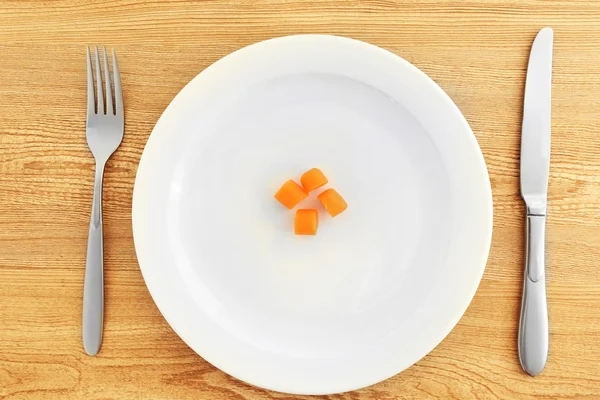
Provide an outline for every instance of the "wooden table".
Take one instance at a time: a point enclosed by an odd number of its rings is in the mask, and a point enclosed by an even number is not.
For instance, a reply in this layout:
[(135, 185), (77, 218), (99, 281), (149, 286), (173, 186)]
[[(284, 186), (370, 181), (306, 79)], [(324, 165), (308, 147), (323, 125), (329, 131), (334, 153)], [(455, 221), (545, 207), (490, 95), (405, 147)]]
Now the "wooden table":
[[(249, 44), (272, 37), (300, 33), (327, 33), (353, 37), (381, 46), (407, 59), (427, 73), (453, 98), (472, 126), (487, 161), (494, 195), (494, 236), (489, 261), (477, 295), (456, 328), (434, 351), (408, 370), (378, 385), (327, 399), (467, 399), (600, 398), (600, 3), (592, 1), (441, 1), (354, 0), (158, 1), (124, 0), (102, 1), (4, 1), (0, 7), (0, 399), (284, 399), (301, 398), (253, 388), (217, 370), (192, 352), (168, 326), (151, 299), (138, 268), (131, 233), (131, 199), (136, 168), (146, 140), (162, 111), (189, 80), (220, 57)], [(547, 24), (555, 29), (552, 155), (548, 236), (548, 292), (551, 329), (549, 362), (543, 374), (535, 379), (522, 374), (517, 360), (516, 340), (523, 269), (523, 207), (518, 190), (520, 129), (525, 72), (529, 49), (536, 32)], [(105, 333), (102, 351), (96, 358), (84, 355), (80, 337), (82, 291), (94, 165), (85, 141), (85, 44), (113, 45), (119, 53), (126, 109), (126, 131), (123, 143), (108, 164), (105, 177), (104, 210), (105, 236)]]

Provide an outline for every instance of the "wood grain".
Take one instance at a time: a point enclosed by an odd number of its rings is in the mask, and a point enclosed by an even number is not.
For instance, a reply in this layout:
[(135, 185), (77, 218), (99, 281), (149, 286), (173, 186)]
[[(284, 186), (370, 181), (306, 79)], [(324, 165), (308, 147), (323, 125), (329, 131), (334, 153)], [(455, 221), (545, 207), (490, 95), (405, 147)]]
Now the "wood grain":
[[(229, 52), (262, 39), (297, 33), (328, 33), (358, 38), (394, 51), (426, 72), (453, 98), (472, 126), (483, 151), (491, 176), (495, 208), (493, 243), (487, 269), (475, 299), (456, 328), (434, 351), (408, 370), (384, 382), (360, 391), (322, 398), (335, 399), (600, 399), (600, 140), (600, 2), (569, 0), (402, 1), (398, 0), (243, 0), (168, 1), (4, 0), (0, 10), (0, 399), (283, 399), (302, 398), (253, 388), (226, 375), (199, 358), (171, 330), (151, 300), (140, 273), (133, 248), (130, 210), (134, 177), (141, 152), (155, 122), (176, 93), (197, 73)], [(547, 24), (555, 29), (553, 105), (553, 135), (548, 236), (548, 290), (551, 325), (550, 360), (542, 376), (532, 379), (521, 372), (515, 351), (523, 265), (523, 206), (518, 195), (518, 159), (525, 70), (529, 48), (536, 32)], [(84, 44), (113, 45), (119, 53), (126, 109), (126, 139), (107, 165), (104, 196), (106, 305), (104, 345), (96, 358), (84, 356), (80, 336), (81, 304), (87, 232), (92, 193), (93, 161), (84, 137), (85, 99)]]

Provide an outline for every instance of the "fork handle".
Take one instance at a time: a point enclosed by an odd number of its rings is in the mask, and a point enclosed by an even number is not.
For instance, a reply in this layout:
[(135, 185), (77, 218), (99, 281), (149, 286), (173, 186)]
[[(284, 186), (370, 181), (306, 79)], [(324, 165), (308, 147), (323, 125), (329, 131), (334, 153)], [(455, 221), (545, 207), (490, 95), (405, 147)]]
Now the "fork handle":
[(102, 340), (103, 323), (104, 303), (103, 260), (103, 240), (102, 217), (102, 186), (104, 167), (104, 163), (96, 163), (96, 168), (94, 190), (91, 217), (88, 240), (86, 264), (84, 284), (83, 303), (82, 332), (84, 349), (87, 354), (92, 356), (97, 354), (100, 348)]

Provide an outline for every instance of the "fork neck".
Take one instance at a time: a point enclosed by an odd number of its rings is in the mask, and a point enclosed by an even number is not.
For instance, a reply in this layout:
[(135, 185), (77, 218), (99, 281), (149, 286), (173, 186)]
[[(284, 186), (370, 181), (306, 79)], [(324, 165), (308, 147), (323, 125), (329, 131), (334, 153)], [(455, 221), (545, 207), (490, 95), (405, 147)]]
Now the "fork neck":
[(96, 160), (95, 176), (93, 197), (92, 212), (91, 218), (90, 222), (92, 227), (97, 228), (101, 227), (102, 223), (102, 193), (103, 175), (106, 161), (102, 160)]

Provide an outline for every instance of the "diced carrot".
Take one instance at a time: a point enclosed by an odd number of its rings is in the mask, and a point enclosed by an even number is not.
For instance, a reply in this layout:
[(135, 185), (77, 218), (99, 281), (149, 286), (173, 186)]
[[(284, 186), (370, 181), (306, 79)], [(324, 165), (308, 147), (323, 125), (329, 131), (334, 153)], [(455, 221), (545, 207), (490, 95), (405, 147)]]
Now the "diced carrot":
[(289, 209), (293, 208), (300, 202), (306, 198), (308, 194), (302, 187), (292, 180), (289, 180), (283, 184), (283, 185), (277, 192), (274, 196), (279, 202)]
[(330, 188), (318, 195), (319, 200), (330, 215), (333, 217), (343, 212), (347, 207), (347, 203), (338, 192)]
[(301, 181), (302, 185), (307, 192), (312, 191), (328, 183), (328, 179), (325, 176), (322, 171), (317, 168), (313, 168), (305, 172), (301, 177)]
[(318, 213), (316, 209), (297, 209), (294, 221), (295, 233), (297, 235), (316, 235), (318, 227)]

